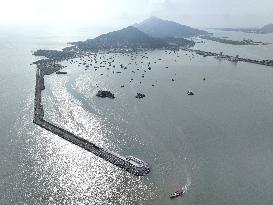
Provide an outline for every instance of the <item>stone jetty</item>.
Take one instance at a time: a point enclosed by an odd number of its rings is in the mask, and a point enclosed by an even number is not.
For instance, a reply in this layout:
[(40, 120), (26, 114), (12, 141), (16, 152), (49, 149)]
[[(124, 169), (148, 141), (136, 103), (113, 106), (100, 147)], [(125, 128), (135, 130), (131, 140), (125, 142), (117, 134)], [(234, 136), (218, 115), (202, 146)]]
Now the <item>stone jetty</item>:
[(42, 99), (41, 92), (45, 89), (44, 82), (44, 73), (37, 67), (36, 76), (35, 98), (34, 101), (34, 117), (33, 122), (39, 126), (68, 141), (84, 149), (105, 160), (127, 171), (128, 172), (137, 176), (143, 176), (147, 175), (150, 171), (149, 165), (145, 162), (132, 156), (124, 157), (105, 149), (98, 146), (92, 143), (85, 139), (81, 138), (70, 132), (64, 129), (44, 120), (44, 112), (42, 103)]
[(217, 53), (204, 51), (192, 49), (186, 48), (185, 48), (181, 50), (184, 50), (189, 52), (193, 52), (204, 57), (211, 56), (215, 57), (219, 59), (227, 60), (233, 62), (240, 62), (238, 61), (244, 62), (256, 64), (267, 66), (269, 66), (273, 67), (273, 60), (255, 60), (247, 58), (242, 58), (237, 55), (238, 56), (223, 55), (223, 53)]

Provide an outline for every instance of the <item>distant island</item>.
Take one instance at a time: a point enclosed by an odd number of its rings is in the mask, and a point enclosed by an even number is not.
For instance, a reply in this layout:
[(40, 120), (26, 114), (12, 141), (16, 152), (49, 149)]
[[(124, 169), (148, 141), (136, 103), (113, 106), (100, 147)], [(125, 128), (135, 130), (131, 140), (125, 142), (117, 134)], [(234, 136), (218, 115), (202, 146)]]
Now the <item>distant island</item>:
[(79, 49), (84, 50), (91, 50), (114, 49), (149, 49), (177, 47), (183, 46), (184, 47), (190, 47), (194, 45), (194, 42), (183, 38), (176, 38), (172, 37), (158, 38), (152, 37), (132, 26), (130, 26), (120, 30), (101, 35), (93, 39), (89, 39), (89, 40), (70, 43), (70, 44), (75, 46)]
[(46, 57), (47, 59), (39, 60), (33, 63), (42, 69), (40, 70), (45, 73), (52, 73), (61, 68), (54, 63), (73, 58), (80, 56), (89, 51), (92, 52), (97, 52), (101, 50), (107, 50), (113, 52), (125, 52), (141, 50), (158, 49), (170, 49), (189, 48), (194, 46), (195, 42), (191, 40), (185, 39), (185, 37), (191, 37), (203, 35), (207, 35), (208, 32), (186, 26), (172, 21), (164, 20), (154, 17), (152, 17), (142, 22), (116, 31), (103, 34), (95, 38), (84, 41), (72, 42), (69, 43), (71, 46), (65, 48), (60, 51), (54, 50), (37, 50), (32, 55)]
[(154, 38), (149, 36), (141, 31), (132, 26), (129, 26), (129, 27), (121, 29), (121, 30), (110, 32), (106, 34), (101, 35), (93, 39), (89, 39), (85, 41), (74, 42), (70, 44), (72, 44), (80, 49), (87, 50), (113, 49), (118, 48), (125, 48), (123, 49), (129, 48), (133, 49), (142, 48), (160, 48), (166, 46), (167, 46), (167, 44), (159, 39)]
[(228, 39), (221, 37), (223, 38), (217, 37), (215, 37), (211, 35), (208, 35), (204, 36), (200, 36), (200, 38), (213, 41), (221, 43), (229, 44), (234, 45), (267, 45), (271, 43), (265, 43), (260, 41), (258, 42), (254, 41), (250, 39), (245, 39), (241, 41), (232, 40)]
[(268, 24), (259, 29), (258, 33), (265, 33), (263, 34), (269, 33), (273, 33), (273, 24)]
[(214, 29), (226, 31), (238, 31), (247, 33), (251, 33), (264, 34), (273, 33), (273, 24), (268, 24), (260, 28), (212, 28)]
[[(259, 42), (255, 42), (250, 39), (239, 41), (232, 40), (225, 38), (214, 37), (206, 31), (201, 30), (189, 27), (172, 21), (164, 20), (154, 17), (152, 17), (142, 22), (116, 31), (103, 34), (95, 38), (84, 41), (73, 42), (69, 43), (71, 46), (65, 48), (60, 51), (54, 50), (37, 50), (32, 55), (45, 57), (47, 58), (34, 62), (44, 75), (48, 75), (61, 69), (63, 67), (58, 62), (75, 58), (77, 57), (89, 55), (91, 53), (102, 51), (111, 52), (131, 52), (157, 49), (176, 50), (180, 49), (187, 50), (195, 45), (195, 41), (186, 39), (186, 37), (200, 37), (200, 38), (233, 45), (267, 45), (267, 43)], [(268, 24), (255, 32), (264, 32), (262, 33), (273, 31), (273, 24)], [(242, 61), (266, 65), (272, 66), (270, 62), (254, 61), (247, 59), (239, 59)], [(220, 29), (223, 30), (234, 30), (232, 29)], [(232, 56), (227, 58), (231, 60)], [(250, 30), (254, 32), (254, 29)], [(247, 33), (247, 30), (243, 31)]]
[(171, 21), (165, 20), (155, 17), (151, 17), (140, 23), (129, 26), (120, 30), (101, 35), (93, 39), (89, 39), (85, 41), (82, 41), (70, 43), (80, 49), (87, 50), (114, 49), (137, 49), (144, 48), (148, 49), (163, 48), (168, 48), (191, 47), (195, 45), (193, 41), (185, 39), (185, 38), (203, 35), (207, 35), (209, 32), (197, 29), (196, 29)]

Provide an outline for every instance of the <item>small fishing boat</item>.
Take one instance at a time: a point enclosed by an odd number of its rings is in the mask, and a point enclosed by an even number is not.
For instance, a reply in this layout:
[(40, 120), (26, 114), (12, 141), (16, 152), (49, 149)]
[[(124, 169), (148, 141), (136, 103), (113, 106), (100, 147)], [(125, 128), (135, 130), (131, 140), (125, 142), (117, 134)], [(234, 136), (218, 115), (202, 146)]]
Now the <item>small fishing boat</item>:
[(181, 188), (177, 190), (172, 194), (170, 196), (171, 200), (173, 198), (175, 198), (179, 196), (184, 196), (182, 195), (186, 192), (185, 191), (183, 188)]

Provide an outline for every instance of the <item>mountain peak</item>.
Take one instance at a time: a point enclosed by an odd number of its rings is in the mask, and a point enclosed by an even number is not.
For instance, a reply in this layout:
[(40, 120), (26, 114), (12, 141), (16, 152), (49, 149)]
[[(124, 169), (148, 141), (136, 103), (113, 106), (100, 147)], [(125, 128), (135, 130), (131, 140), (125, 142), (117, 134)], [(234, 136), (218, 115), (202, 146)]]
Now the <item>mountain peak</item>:
[(77, 46), (81, 49), (101, 49), (122, 48), (160, 48), (166, 45), (168, 45), (167, 44), (159, 39), (154, 39), (156, 38), (151, 37), (143, 32), (132, 26), (128, 26), (128, 27), (116, 31), (110, 32), (106, 34), (103, 34), (93, 39), (90, 39), (83, 42), (76, 42), (72, 44)]
[(120, 30), (135, 30), (133, 31), (138, 30), (138, 29), (133, 26), (129, 26)]
[(109, 33), (120, 32), (142, 32), (135, 27), (133, 26), (129, 26), (127, 27), (120, 29), (122, 30), (116, 31), (111, 32)]
[(167, 20), (163, 20), (157, 17), (153, 16), (149, 18), (138, 24), (133, 25), (143, 32), (153, 37), (161, 38), (170, 37), (189, 37), (207, 34), (207, 33), (208, 32), (197, 29), (191, 28), (191, 27), (179, 24), (179, 23)]

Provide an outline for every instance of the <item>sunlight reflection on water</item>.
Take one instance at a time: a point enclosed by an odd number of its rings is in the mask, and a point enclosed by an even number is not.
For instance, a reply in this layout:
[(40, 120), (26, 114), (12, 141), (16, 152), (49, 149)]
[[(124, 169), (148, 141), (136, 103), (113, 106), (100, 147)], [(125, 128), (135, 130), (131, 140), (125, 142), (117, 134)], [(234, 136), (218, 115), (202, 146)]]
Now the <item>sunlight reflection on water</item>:
[[(37, 145), (27, 152), (35, 162), (33, 169), (37, 176), (39, 176), (39, 181), (43, 181), (43, 186), (50, 190), (49, 199), (53, 203), (57, 202), (68, 203), (73, 201), (73, 203), (94, 204), (123, 204), (123, 203), (130, 204), (145, 202), (154, 194), (150, 187), (144, 182), (142, 177), (136, 177), (124, 171), (80, 148), (44, 130), (37, 128), (37, 132), (41, 132), (33, 139)], [(43, 98), (45, 106), (45, 115), (47, 119), (71, 131), (79, 136), (89, 140), (103, 147), (113, 150), (117, 150), (114, 144), (107, 139), (104, 131), (107, 129), (100, 120), (93, 115), (84, 111), (79, 103), (70, 96), (64, 89), (65, 81), (59, 79), (55, 82), (53, 77), (53, 81), (49, 82), (51, 89), (46, 88), (53, 92), (48, 95), (45, 94)], [(55, 201), (63, 195), (62, 201)], [(61, 105), (60, 107), (55, 105)]]

